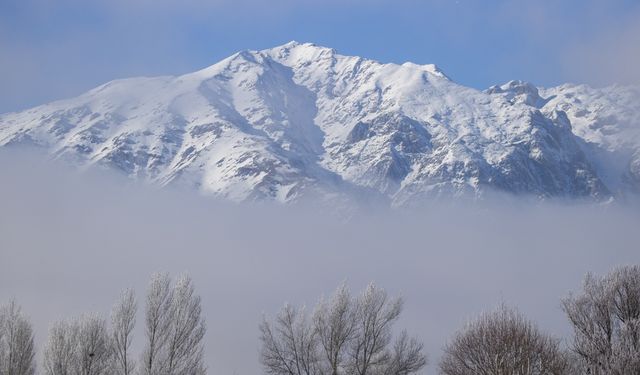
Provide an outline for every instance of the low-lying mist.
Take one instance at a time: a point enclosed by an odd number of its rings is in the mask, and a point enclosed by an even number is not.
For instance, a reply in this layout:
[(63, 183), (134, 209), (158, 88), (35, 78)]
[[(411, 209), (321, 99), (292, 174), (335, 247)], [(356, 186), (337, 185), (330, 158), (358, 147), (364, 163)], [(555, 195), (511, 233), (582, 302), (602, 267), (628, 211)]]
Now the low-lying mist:
[[(37, 162), (33, 158), (4, 153), (0, 157), (0, 304), (14, 297), (34, 322), (37, 345), (41, 348), (51, 321), (94, 311), (107, 315), (122, 289), (134, 286), (143, 309), (145, 288), (152, 272), (166, 271), (175, 276), (186, 271), (191, 275), (202, 298), (207, 319), (206, 358), (210, 374), (260, 374), (258, 328), (263, 312), (272, 317), (285, 302), (314, 305), (322, 294), (328, 295), (344, 280), (356, 294), (372, 281), (394, 295), (401, 294), (407, 303), (397, 328), (405, 328), (425, 342), (430, 364), (427, 373), (432, 373), (445, 341), (467, 320), (504, 302), (518, 308), (547, 332), (567, 338), (570, 330), (560, 306), (560, 299), (580, 287), (585, 272), (603, 274), (616, 265), (640, 263), (640, 212), (619, 205), (535, 204), (501, 204), (499, 200), (470, 208), (441, 204), (413, 213), (383, 210), (352, 215), (348, 220), (305, 207), (255, 206), (234, 205), (188, 193), (154, 189), (96, 172), (77, 174), (54, 164)], [(134, 345), (141, 345), (142, 337), (137, 333)]]

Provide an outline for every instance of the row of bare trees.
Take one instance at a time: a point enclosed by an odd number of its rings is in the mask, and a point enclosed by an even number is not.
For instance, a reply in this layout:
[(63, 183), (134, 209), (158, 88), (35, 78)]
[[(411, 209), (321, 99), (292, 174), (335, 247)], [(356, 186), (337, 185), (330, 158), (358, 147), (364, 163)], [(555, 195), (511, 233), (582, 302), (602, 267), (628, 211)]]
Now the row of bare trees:
[[(483, 314), (458, 331), (446, 345), (438, 366), (440, 374), (448, 375), (640, 375), (640, 266), (626, 266), (617, 268), (603, 278), (587, 275), (582, 293), (563, 299), (562, 306), (574, 331), (573, 341), (568, 349), (562, 347), (560, 340), (541, 331), (536, 325), (514, 309), (503, 306), (492, 312)], [(260, 327), (262, 345), (261, 362), (266, 373), (274, 375), (405, 375), (418, 372), (426, 365), (426, 358), (422, 344), (403, 332), (392, 345), (392, 326), (402, 311), (402, 299), (390, 297), (382, 290), (371, 284), (360, 297), (353, 298), (344, 286), (340, 287), (330, 301), (321, 301), (311, 314), (287, 304), (272, 322), (265, 319)]]
[[(618, 267), (603, 278), (587, 274), (582, 292), (565, 298), (561, 303), (575, 334), (568, 348), (562, 346), (560, 340), (545, 333), (516, 310), (503, 306), (468, 323), (447, 343), (438, 365), (439, 373), (446, 375), (640, 375), (640, 266)], [(390, 297), (384, 290), (372, 284), (356, 297), (343, 284), (330, 299), (322, 299), (311, 312), (287, 304), (271, 321), (265, 317), (260, 325), (261, 360), (265, 373), (273, 375), (406, 375), (420, 372), (427, 362), (422, 343), (403, 331), (394, 337), (394, 326), (402, 311), (403, 299)], [(133, 290), (126, 290), (114, 307), (109, 321), (95, 314), (53, 324), (44, 348), (42, 373), (51, 375), (204, 375), (203, 340), (206, 329), (199, 297), (190, 278), (184, 275), (174, 282), (165, 274), (156, 274), (152, 279), (146, 295), (144, 322), (144, 351), (136, 356), (131, 352), (138, 305)], [(12, 302), (0, 308), (0, 375), (32, 375), (36, 374), (34, 337), (32, 326), (17, 304)]]
[(574, 332), (573, 339), (568, 350), (562, 350), (559, 340), (543, 333), (531, 322), (515, 311), (502, 306), (496, 311), (482, 316), (462, 329), (445, 348), (439, 367), (443, 375), (474, 375), (481, 374), (504, 375), (636, 375), (640, 374), (640, 266), (627, 266), (617, 268), (604, 277), (596, 277), (590, 274), (585, 279), (582, 292), (562, 300), (562, 307), (570, 322)]
[[(55, 322), (50, 330), (48, 339), (44, 346), (42, 373), (52, 375), (202, 375), (206, 373), (203, 355), (203, 340), (206, 329), (202, 314), (200, 298), (196, 293), (192, 280), (186, 275), (173, 282), (167, 274), (156, 274), (151, 280), (146, 298), (144, 326), (145, 333), (144, 350), (138, 360), (132, 352), (132, 343), (138, 306), (133, 290), (126, 290), (114, 306), (109, 321), (97, 314), (87, 314), (75, 319)], [(35, 353), (32, 326), (14, 302), (0, 310), (0, 375), (33, 375), (35, 371)]]

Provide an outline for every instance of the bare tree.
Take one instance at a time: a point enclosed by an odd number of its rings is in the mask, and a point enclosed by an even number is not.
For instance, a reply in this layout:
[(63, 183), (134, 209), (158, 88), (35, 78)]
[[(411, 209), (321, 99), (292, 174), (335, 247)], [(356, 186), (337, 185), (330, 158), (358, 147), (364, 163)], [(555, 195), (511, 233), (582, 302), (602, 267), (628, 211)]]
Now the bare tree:
[(598, 375), (602, 374), (613, 375), (640, 374), (640, 266), (618, 267), (604, 277), (598, 278), (590, 274), (586, 275), (582, 294), (566, 298), (563, 302), (563, 308), (574, 330), (573, 350), (578, 354), (583, 368), (590, 374)]
[(34, 359), (35, 355), (33, 330), (31, 325), (14, 300), (7, 305), (0, 308), (0, 375), (33, 375), (35, 372), (35, 363)]
[(70, 375), (74, 374), (75, 364), (76, 347), (77, 341), (76, 337), (78, 333), (75, 325), (64, 321), (60, 321), (53, 324), (49, 331), (49, 336), (44, 349), (44, 370), (46, 375)]
[(355, 375), (379, 374), (384, 375), (405, 375), (419, 371), (426, 363), (422, 345), (416, 339), (409, 339), (406, 333), (401, 334), (392, 349), (392, 325), (397, 320), (402, 308), (402, 299), (388, 299), (386, 292), (370, 284), (361, 297), (352, 298), (346, 286), (340, 286), (329, 302), (321, 299), (310, 322), (303, 309), (298, 310), (287, 304), (276, 318), (274, 323), (264, 320), (260, 327), (262, 345), (261, 362), (267, 373), (277, 375), (308, 375), (323, 374), (340, 375), (344, 374)]
[(287, 303), (276, 318), (273, 324), (269, 323), (265, 318), (260, 326), (262, 346), (261, 361), (267, 373), (277, 375), (311, 375), (320, 374), (318, 353), (317, 349), (318, 341), (313, 327), (309, 324), (304, 308), (298, 310)]
[(445, 348), (439, 366), (441, 373), (445, 375), (475, 375), (479, 374), (504, 375), (516, 374), (521, 375), (556, 375), (565, 374), (569, 367), (566, 355), (559, 347), (559, 341), (547, 335), (540, 332), (536, 326), (514, 310), (501, 306), (497, 311), (483, 315), (478, 319), (470, 323), (462, 330), (456, 334), (452, 341)]
[(146, 333), (146, 346), (144, 350), (142, 361), (144, 366), (142, 370), (143, 374), (148, 375), (152, 375), (163, 374), (166, 370), (165, 356), (163, 352), (169, 338), (169, 328), (170, 324), (173, 293), (171, 286), (171, 280), (168, 274), (154, 274), (152, 278), (147, 294), (145, 323)]
[(81, 375), (98, 375), (107, 374), (111, 362), (112, 348), (109, 333), (107, 327), (106, 320), (95, 314), (91, 314), (82, 317), (75, 323), (77, 328), (76, 342), (75, 365), (76, 369), (75, 373)]
[(198, 375), (206, 373), (203, 355), (203, 340), (206, 330), (204, 319), (202, 315), (201, 300), (199, 296), (195, 294), (195, 289), (192, 280), (187, 276), (181, 276), (173, 288), (169, 276), (165, 274), (158, 274), (153, 277), (149, 288), (145, 321), (147, 337), (146, 347), (143, 356), (143, 373), (149, 375)]
[(130, 375), (134, 372), (135, 364), (130, 352), (132, 341), (132, 335), (135, 324), (135, 318), (137, 310), (137, 303), (133, 290), (128, 289), (121, 295), (120, 299), (113, 308), (111, 316), (111, 334), (113, 346), (113, 373), (119, 375)]
[(184, 275), (177, 280), (172, 296), (171, 313), (167, 351), (167, 369), (169, 375), (197, 375), (206, 373), (203, 358), (203, 340), (206, 330), (205, 322), (202, 316), (201, 299), (195, 292), (195, 288), (190, 276)]

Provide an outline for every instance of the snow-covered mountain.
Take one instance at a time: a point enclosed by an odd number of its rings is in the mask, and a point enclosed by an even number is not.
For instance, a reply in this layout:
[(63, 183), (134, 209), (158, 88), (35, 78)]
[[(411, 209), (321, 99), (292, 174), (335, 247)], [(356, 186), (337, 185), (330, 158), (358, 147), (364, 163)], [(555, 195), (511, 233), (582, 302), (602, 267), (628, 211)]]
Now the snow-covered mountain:
[(69, 160), (83, 167), (98, 165), (111, 167), (131, 177), (161, 185), (176, 184), (237, 201), (271, 199), (288, 203), (314, 193), (326, 198), (370, 196), (386, 199), (395, 206), (407, 205), (425, 198), (466, 195), (478, 197), (491, 190), (545, 197), (571, 197), (601, 200), (640, 192), (640, 90), (636, 87), (610, 87), (602, 89), (571, 85), (542, 89), (518, 80), (482, 92), (455, 83), (434, 65), (384, 64), (363, 58), (338, 55), (334, 49), (293, 42), (264, 51), (243, 51), (205, 69), (178, 77), (137, 78), (112, 81), (75, 98), (0, 116), (0, 146), (26, 144), (40, 146), (53, 157)]

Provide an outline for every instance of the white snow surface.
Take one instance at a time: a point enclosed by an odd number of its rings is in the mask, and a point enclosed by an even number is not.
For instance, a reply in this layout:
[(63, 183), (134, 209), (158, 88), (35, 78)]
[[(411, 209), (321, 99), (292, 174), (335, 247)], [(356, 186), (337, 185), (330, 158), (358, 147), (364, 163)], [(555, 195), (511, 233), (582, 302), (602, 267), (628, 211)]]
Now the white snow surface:
[(0, 146), (32, 145), (43, 149), (54, 158), (68, 160), (81, 167), (104, 166), (160, 186), (178, 185), (235, 201), (272, 200), (289, 203), (310, 195), (330, 199), (372, 197), (401, 207), (428, 198), (468, 195), (478, 199), (491, 190), (541, 197), (564, 197), (599, 200), (622, 197), (640, 192), (640, 88), (615, 86), (598, 89), (583, 85), (565, 85), (544, 89), (516, 80), (483, 92), (454, 83), (436, 65), (384, 64), (369, 59), (339, 55), (335, 50), (308, 43), (291, 42), (273, 49), (241, 52), (199, 71), (175, 77), (137, 78), (112, 81), (75, 98), (54, 102), (21, 112), (0, 115)]

